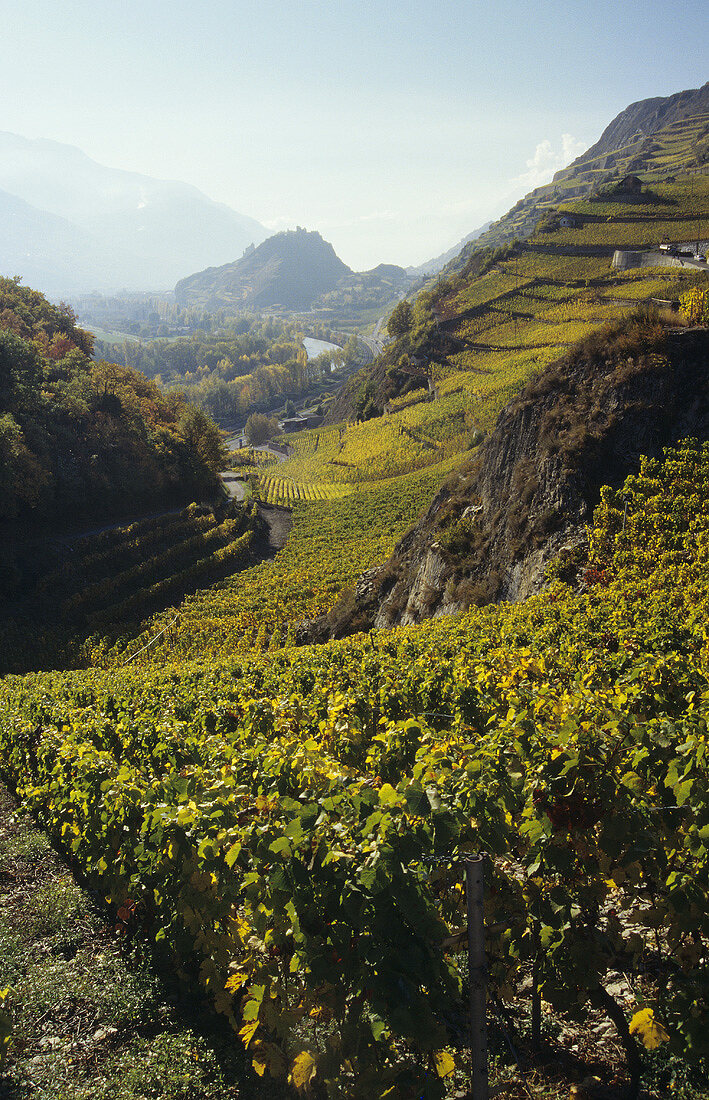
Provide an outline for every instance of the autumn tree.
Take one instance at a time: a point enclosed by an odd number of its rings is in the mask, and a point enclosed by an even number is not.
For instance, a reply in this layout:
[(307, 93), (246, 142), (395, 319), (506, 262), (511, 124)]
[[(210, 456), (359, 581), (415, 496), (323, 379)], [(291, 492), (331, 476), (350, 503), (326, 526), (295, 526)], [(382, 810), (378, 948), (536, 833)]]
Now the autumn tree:
[(253, 413), (248, 419), (245, 426), (245, 433), (250, 443), (255, 446), (265, 443), (278, 429), (278, 425), (276, 420), (260, 413)]
[(223, 442), (217, 426), (203, 410), (193, 405), (187, 404), (182, 412), (178, 425), (179, 433), (210, 472), (215, 473), (225, 468), (229, 461), (229, 452)]
[(398, 338), (410, 332), (413, 324), (413, 312), (411, 304), (406, 299), (402, 299), (397, 305), (393, 311), (387, 323), (387, 330), (390, 336), (394, 338)]

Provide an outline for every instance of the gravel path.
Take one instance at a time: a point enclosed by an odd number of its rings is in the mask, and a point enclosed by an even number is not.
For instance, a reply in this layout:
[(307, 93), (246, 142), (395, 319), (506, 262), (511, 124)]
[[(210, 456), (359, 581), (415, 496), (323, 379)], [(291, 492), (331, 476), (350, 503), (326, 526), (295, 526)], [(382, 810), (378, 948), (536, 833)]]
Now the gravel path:
[(269, 547), (274, 553), (283, 548), (286, 544), (292, 524), (292, 514), (290, 509), (277, 505), (258, 502), (259, 514), (269, 527)]

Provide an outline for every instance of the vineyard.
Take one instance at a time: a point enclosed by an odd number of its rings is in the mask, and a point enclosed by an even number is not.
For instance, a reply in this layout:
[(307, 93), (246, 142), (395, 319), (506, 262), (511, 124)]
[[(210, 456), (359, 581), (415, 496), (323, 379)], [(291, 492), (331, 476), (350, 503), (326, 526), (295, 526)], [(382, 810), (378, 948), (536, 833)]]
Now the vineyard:
[[(645, 459), (621, 489), (603, 489), (584, 545), (566, 546), (546, 570), (545, 589), (522, 604), (491, 605), (401, 628), (306, 647), (303, 624), (337, 607), (354, 607), (361, 575), (386, 559), (443, 487), (462, 497), (479, 460), (476, 450), (511, 397), (577, 340), (597, 332), (649, 297), (681, 301), (667, 325), (707, 324), (709, 301), (705, 277), (672, 269), (614, 271), (611, 252), (685, 237), (709, 212), (709, 178), (659, 178), (684, 155), (687, 136), (668, 132), (658, 143), (652, 193), (627, 205), (604, 196), (563, 202), (564, 184), (535, 236), (493, 256), (482, 274), (441, 279), (420, 314), (445, 351), (422, 371), (402, 354), (404, 383), (379, 416), (288, 434), (289, 457), (248, 449), (232, 454), (229, 478), (247, 480), (250, 500), (184, 508), (78, 538), (68, 536), (16, 566), (0, 563), (5, 612), (1, 626), (0, 771), (97, 898), (104, 898), (114, 936), (149, 948), (190, 994), (199, 989), (242, 1050), (263, 1086), (324, 1100), (434, 1100), (462, 1095), (469, 1067), (463, 861), (485, 851), (488, 1006), (537, 1057), (548, 1037), (573, 1026), (596, 1042), (604, 1015), (616, 1029), (631, 1096), (642, 1072), (654, 1074), (652, 1097), (709, 1097), (709, 707), (709, 445), (685, 439), (658, 461)], [(0, 987), (0, 1055), (12, 1047), (12, 1019), (24, 1010), (19, 992)], [(279, 512), (263, 505), (287, 505), (292, 523), (285, 546), (274, 556), (263, 516)], [(498, 1095), (517, 1099), (524, 1093), (501, 1072)], [(385, 354), (384, 386), (399, 368)], [(543, 1096), (568, 1097), (568, 1080)], [(572, 214), (576, 225), (560, 228), (559, 213)], [(474, 534), (467, 507), (459, 523)], [(550, 449), (549, 467), (565, 456)]]
[[(60, 563), (46, 569), (42, 560), (37, 573), (26, 578), (22, 597), (11, 607), (0, 628), (3, 652), (2, 663), (6, 669), (79, 660), (86, 634), (109, 635), (118, 629), (124, 633), (131, 622), (139, 622), (150, 614), (182, 599), (186, 593), (214, 582), (242, 568), (251, 558), (252, 544), (261, 527), (255, 508), (226, 503), (212, 506), (193, 504), (178, 512), (168, 513), (73, 540), (53, 552), (61, 557)], [(50, 627), (42, 620), (47, 600), (51, 600), (54, 611)]]
[(287, 478), (282, 478), (275, 475), (262, 475), (259, 480), (260, 497), (268, 503), (289, 505), (297, 501), (315, 501), (339, 499), (348, 492), (348, 486), (340, 484), (316, 483), (300, 483)]
[[(628, 479), (622, 491), (603, 490), (579, 589), (561, 579), (524, 605), (491, 607), (412, 628), (261, 657), (7, 678), (0, 685), (2, 763), (20, 793), (125, 925), (152, 937), (186, 981), (198, 981), (241, 1037), (257, 1073), (289, 1078), (297, 1090), (341, 1097), (441, 1097), (465, 1070), (463, 980), (458, 934), (464, 925), (458, 859), (484, 848), (490, 855), (487, 919), (490, 985), (502, 1003), (583, 1017), (591, 1006), (625, 1017), (608, 987), (622, 981), (633, 1032), (650, 1049), (664, 1045), (697, 1067), (707, 1058), (709, 837), (707, 630), (709, 523), (709, 448), (689, 441)], [(626, 1025), (625, 1041), (634, 1074), (637, 1043)]]
[[(628, 308), (628, 300), (678, 297), (695, 277), (672, 268), (616, 271), (610, 265), (615, 248), (635, 249), (656, 246), (663, 236), (682, 240), (696, 221), (709, 216), (709, 179), (682, 177), (653, 185), (653, 199), (625, 204), (575, 199), (555, 208), (556, 214), (571, 213), (577, 226), (536, 233), (521, 249), (500, 260), (479, 277), (464, 279), (447, 290), (445, 283), (436, 301), (436, 323), (457, 342), (458, 349), (433, 366), (437, 400), (424, 399), (425, 389), (392, 401), (386, 416), (362, 423), (335, 426), (288, 437), (296, 453), (279, 467), (278, 476), (305, 486), (352, 484), (381, 480), (429, 466), (467, 450), (480, 434), (491, 429), (500, 410), (528, 378), (555, 359), (564, 349), (605, 323), (619, 319)], [(282, 486), (273, 500), (303, 499), (293, 487), (290, 499)]]
[(198, 658), (224, 659), (233, 654), (276, 649), (292, 640), (298, 623), (329, 610), (341, 594), (373, 563), (383, 560), (428, 503), (452, 467), (444, 461), (428, 470), (353, 491), (341, 485), (342, 497), (293, 503), (293, 524), (286, 545), (272, 562), (262, 562), (243, 570), (215, 586), (188, 597), (177, 610), (160, 613), (147, 621), (138, 637), (123, 637), (109, 650), (100, 640), (90, 652), (92, 661), (108, 667), (123, 663), (129, 654), (161, 635), (137, 661), (150, 663)]
[[(687, 118), (679, 119), (655, 131), (650, 141), (640, 132), (622, 148), (614, 149), (611, 156), (602, 153), (558, 174), (551, 185), (515, 206), (480, 239), (483, 244), (493, 247), (509, 242), (534, 230), (541, 209), (556, 213), (561, 203), (566, 211), (569, 202), (574, 202), (579, 187), (603, 188), (622, 179), (628, 173), (639, 173), (656, 194), (666, 187), (676, 185), (675, 192), (693, 208), (696, 194), (687, 170), (702, 164), (707, 150), (707, 128), (709, 116), (701, 112)], [(613, 199), (600, 193), (597, 197), (596, 214), (614, 217), (623, 211)]]

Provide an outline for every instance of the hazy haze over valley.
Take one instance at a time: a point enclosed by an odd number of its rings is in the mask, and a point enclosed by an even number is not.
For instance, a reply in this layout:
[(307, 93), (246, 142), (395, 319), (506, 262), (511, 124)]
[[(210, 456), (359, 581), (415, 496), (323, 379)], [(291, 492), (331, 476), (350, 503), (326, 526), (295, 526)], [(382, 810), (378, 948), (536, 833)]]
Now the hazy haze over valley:
[(169, 290), (186, 271), (231, 260), (249, 245), (260, 243), (269, 233), (256, 221), (212, 200), (191, 185), (105, 167), (74, 147), (49, 140), (29, 140), (7, 132), (0, 134), (0, 265), (4, 274), (21, 274), (26, 282), (55, 295), (95, 290)]

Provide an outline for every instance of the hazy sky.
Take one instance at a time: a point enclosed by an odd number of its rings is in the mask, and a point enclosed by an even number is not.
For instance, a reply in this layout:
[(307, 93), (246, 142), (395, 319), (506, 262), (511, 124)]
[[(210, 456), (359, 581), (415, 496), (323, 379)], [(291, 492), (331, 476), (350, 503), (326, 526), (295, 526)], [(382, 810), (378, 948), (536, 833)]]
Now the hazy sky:
[(436, 255), (541, 182), (598, 138), (605, 125), (631, 101), (699, 86), (709, 79), (709, 9), (705, 0), (691, 5), (682, 0), (436, 0), (57, 0), (0, 0), (0, 129), (71, 143), (106, 165), (187, 181), (275, 230), (297, 224), (320, 230), (349, 265), (361, 269), (382, 262), (416, 264)]

